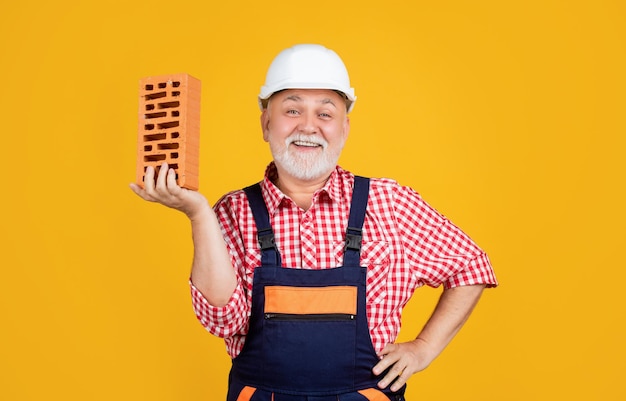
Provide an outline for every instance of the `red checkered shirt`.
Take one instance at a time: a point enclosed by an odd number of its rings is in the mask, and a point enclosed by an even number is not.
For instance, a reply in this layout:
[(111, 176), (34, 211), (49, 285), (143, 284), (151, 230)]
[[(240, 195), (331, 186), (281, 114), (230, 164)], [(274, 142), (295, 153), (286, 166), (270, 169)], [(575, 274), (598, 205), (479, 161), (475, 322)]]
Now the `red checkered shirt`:
[[(372, 179), (363, 231), (361, 254), (361, 265), (367, 267), (367, 315), (370, 334), (376, 351), (380, 351), (388, 343), (394, 342), (400, 329), (402, 310), (415, 290), (422, 285), (451, 287), (476, 284), (497, 285), (488, 257), (466, 234), (427, 204), (418, 193), (389, 179)], [(350, 172), (337, 167), (325, 185), (314, 194), (311, 207), (305, 212), (271, 182), (277, 172), (271, 163), (262, 182), (262, 189), (284, 268), (325, 269), (341, 266), (354, 177)], [(254, 269), (261, 264), (261, 256), (254, 219), (243, 190), (239, 190), (226, 194), (214, 206), (238, 280), (238, 285), (227, 305), (220, 307), (210, 305), (200, 291), (190, 282), (194, 310), (201, 324), (212, 334), (224, 338), (229, 355), (234, 358), (241, 351), (248, 331)]]

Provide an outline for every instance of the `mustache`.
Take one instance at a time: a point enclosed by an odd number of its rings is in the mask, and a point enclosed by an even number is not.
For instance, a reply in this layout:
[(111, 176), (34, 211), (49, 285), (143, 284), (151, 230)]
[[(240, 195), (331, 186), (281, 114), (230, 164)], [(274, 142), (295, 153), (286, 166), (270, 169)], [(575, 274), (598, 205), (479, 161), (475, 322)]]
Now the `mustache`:
[(328, 142), (319, 136), (307, 134), (293, 134), (285, 139), (285, 143), (287, 146), (295, 142), (301, 142), (313, 144), (321, 146), (325, 149), (328, 145)]

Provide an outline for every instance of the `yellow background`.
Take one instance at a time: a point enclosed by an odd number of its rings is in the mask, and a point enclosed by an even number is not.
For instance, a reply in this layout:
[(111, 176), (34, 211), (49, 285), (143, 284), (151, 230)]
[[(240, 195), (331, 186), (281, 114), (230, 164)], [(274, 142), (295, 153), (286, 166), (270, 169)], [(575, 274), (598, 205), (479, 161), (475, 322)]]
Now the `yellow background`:
[[(383, 2), (121, 1), (28, 1), (4, 3), (0, 16), (1, 139), (0, 280), (0, 400), (224, 400), (229, 362), (222, 341), (204, 332), (192, 313), (187, 284), (191, 255), (189, 224), (181, 213), (141, 201), (127, 188), (135, 173), (138, 80), (143, 76), (186, 72), (202, 80), (201, 190), (212, 203), (223, 193), (259, 180), (270, 155), (259, 131), (256, 96), (272, 57), (283, 48), (299, 42), (321, 42), (339, 53), (347, 64), (358, 98), (353, 114), (351, 136), (339, 164), (362, 175), (392, 177), (417, 189), (433, 205), (463, 228), (489, 253), (502, 286), (486, 293), (468, 324), (440, 358), (410, 381), (408, 399), (525, 400), (626, 400), (623, 380), (626, 364), (624, 317), (625, 248), (624, 177), (626, 82), (626, 3), (622, 1), (387, 1)], [(423, 288), (406, 309), (401, 339), (410, 339), (418, 332), (440, 291)]]

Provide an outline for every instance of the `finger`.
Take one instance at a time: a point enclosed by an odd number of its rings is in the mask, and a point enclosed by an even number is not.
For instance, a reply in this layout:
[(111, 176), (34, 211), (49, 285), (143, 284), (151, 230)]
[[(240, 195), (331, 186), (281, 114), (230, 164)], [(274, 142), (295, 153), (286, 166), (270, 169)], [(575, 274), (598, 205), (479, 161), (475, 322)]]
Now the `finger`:
[(378, 376), (380, 375), (388, 369), (394, 362), (391, 358), (386, 358), (381, 359), (374, 367), (372, 370), (374, 375)]
[(157, 179), (156, 183), (156, 187), (157, 191), (165, 191), (166, 189), (166, 178), (168, 170), (169, 170), (168, 165), (165, 161), (161, 166)]
[(143, 199), (147, 201), (154, 202), (155, 200), (153, 197), (146, 193), (147, 192), (138, 185), (134, 183), (131, 183), (130, 186), (131, 190), (137, 195)]
[(392, 352), (395, 347), (395, 344), (389, 343), (387, 344), (386, 344), (384, 348), (376, 354), (380, 357), (382, 357)]
[(384, 372), (388, 368), (397, 361), (399, 357), (390, 354), (397, 348), (397, 344), (388, 344), (379, 352), (377, 354), (381, 359), (373, 369), (373, 373), (378, 376)]
[(180, 188), (177, 183), (176, 180), (176, 173), (175, 169), (171, 168), (168, 170), (167, 179), (167, 186), (170, 191), (173, 195), (178, 193)]
[[(397, 386), (397, 382), (400, 381), (404, 382), (402, 378), (405, 368), (406, 367), (399, 364), (401, 363), (397, 362), (392, 366), (382, 380), (377, 384), (381, 388), (387, 388), (390, 384), (394, 383), (394, 387), (399, 388), (403, 385)], [(393, 382), (396, 381), (396, 383)]]
[(144, 190), (149, 193), (153, 191), (154, 189), (154, 178), (155, 170), (153, 166), (147, 166), (144, 176)]
[(129, 185), (131, 190), (137, 195), (143, 198), (144, 197), (143, 194), (144, 190), (138, 185), (134, 183), (132, 183)]
[(395, 381), (392, 381), (390, 389), (392, 390), (390, 391), (397, 391), (401, 389), (406, 383), (408, 381), (412, 374), (409, 370), (408, 366), (404, 366), (396, 378)]
[(132, 191), (138, 195), (140, 195), (141, 190), (142, 190), (138, 185), (134, 183), (130, 183), (129, 186)]
[(390, 387), (391, 391), (395, 392), (401, 389), (406, 383), (410, 376), (410, 373), (408, 373), (406, 368), (404, 368), (397, 377), (396, 379)]

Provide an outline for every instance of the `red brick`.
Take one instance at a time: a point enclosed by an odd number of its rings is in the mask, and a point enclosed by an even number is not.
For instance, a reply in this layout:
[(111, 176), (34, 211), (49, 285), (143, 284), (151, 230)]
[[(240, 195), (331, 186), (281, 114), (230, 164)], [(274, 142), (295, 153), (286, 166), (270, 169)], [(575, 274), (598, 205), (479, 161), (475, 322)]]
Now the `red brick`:
[(148, 77), (140, 79), (139, 98), (139, 115), (137, 161), (136, 179), (138, 184), (143, 187), (145, 169), (149, 166), (153, 166), (158, 171), (163, 162), (167, 162), (169, 166), (176, 170), (178, 185), (196, 191), (199, 187), (200, 96), (201, 92), (201, 84), (199, 80), (187, 74), (173, 74), (160, 76)]

